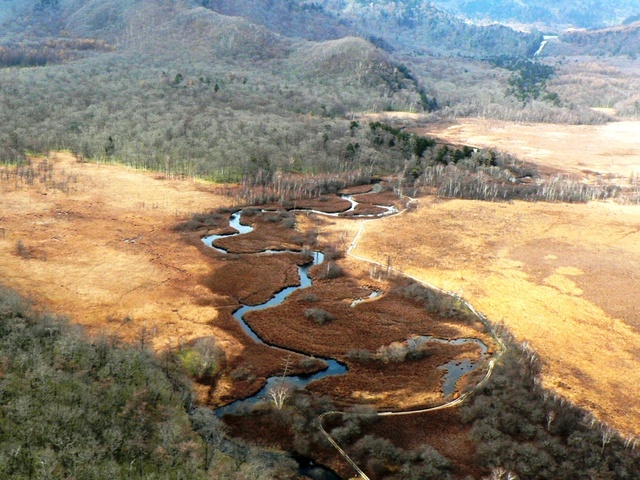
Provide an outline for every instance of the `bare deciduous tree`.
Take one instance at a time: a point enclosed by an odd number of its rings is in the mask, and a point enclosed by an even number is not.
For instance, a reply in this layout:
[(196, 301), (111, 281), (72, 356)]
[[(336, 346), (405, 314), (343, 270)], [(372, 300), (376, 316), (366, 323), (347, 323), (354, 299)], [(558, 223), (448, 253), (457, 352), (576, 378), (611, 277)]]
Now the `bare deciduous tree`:
[(602, 429), (601, 433), (602, 447), (601, 453), (605, 452), (604, 451), (605, 446), (609, 443), (610, 443), (615, 433), (615, 431), (611, 428), (606, 426)]
[(272, 404), (279, 410), (283, 408), (284, 404), (291, 394), (291, 387), (283, 380), (279, 380), (276, 384), (271, 387), (268, 392), (268, 395)]
[(497, 467), (492, 469), (490, 476), (486, 477), (485, 476), (485, 480), (518, 480), (517, 475), (513, 473), (508, 471), (502, 467)]
[(551, 424), (552, 424), (556, 417), (556, 412), (552, 410), (551, 409), (548, 413), (547, 411), (546, 419), (546, 423), (547, 431), (550, 431)]
[(283, 409), (284, 404), (291, 394), (293, 389), (284, 381), (287, 374), (291, 359), (289, 354), (286, 360), (285, 366), (282, 377), (279, 378), (269, 389), (267, 394), (272, 404), (279, 410)]

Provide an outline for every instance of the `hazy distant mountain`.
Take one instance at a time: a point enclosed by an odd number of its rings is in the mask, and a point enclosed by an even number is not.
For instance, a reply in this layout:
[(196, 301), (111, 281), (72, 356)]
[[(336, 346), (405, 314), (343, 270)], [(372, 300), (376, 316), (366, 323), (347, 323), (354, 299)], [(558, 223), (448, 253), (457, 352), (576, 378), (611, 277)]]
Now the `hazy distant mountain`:
[(300, 0), (296, 2), (288, 0), (200, 0), (204, 5), (222, 14), (241, 16), (284, 35), (315, 40), (337, 39), (349, 35), (363, 36), (382, 48), (413, 54), (458, 55), (473, 57), (484, 57), (505, 54), (520, 56), (531, 55), (537, 48), (540, 42), (537, 36), (524, 34), (501, 26), (478, 27), (464, 22), (436, 8), (427, 0), (372, 0), (367, 2), (356, 0)]
[(39, 38), (64, 37), (100, 39), (112, 45), (122, 44), (124, 40), (143, 33), (149, 36), (157, 35), (158, 26), (167, 25), (188, 10), (201, 6), (227, 17), (239, 17), (281, 36), (316, 41), (331, 40), (352, 36), (362, 36), (382, 48), (411, 54), (448, 56), (457, 55), (480, 58), (505, 54), (519, 56), (531, 55), (540, 44), (537, 36), (519, 32), (500, 26), (480, 27), (468, 24), (436, 8), (428, 0), (373, 0), (366, 2), (357, 0), (85, 0), (0, 0), (0, 44), (32, 43)]
[(432, 0), (435, 5), (448, 11), (471, 19), (528, 24), (536, 24), (553, 28), (572, 26), (586, 28), (597, 28), (619, 24), (626, 18), (632, 15), (640, 13), (640, 5), (637, 0), (529, 0), (525, 1), (517, 0)]
[(526, 34), (500, 26), (479, 27), (463, 21), (434, 6), (431, 1), (423, 0), (315, 0), (318, 4), (344, 22), (371, 39), (377, 39), (402, 51), (410, 54), (459, 55), (480, 58), (505, 54), (516, 56), (528, 56), (534, 52), (539, 44), (539, 38), (535, 35)]
[(545, 53), (549, 55), (627, 55), (635, 59), (640, 53), (640, 20), (632, 23), (598, 30), (580, 30), (567, 32), (559, 36), (559, 41), (550, 43)]

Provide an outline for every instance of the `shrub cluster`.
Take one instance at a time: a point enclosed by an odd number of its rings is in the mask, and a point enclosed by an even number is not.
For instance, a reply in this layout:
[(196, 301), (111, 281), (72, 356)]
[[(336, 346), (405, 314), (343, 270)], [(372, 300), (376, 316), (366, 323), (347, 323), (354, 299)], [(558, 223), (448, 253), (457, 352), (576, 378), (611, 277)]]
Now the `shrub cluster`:
[(322, 309), (318, 308), (308, 308), (304, 310), (304, 314), (305, 318), (314, 320), (318, 325), (324, 325), (328, 323), (334, 319), (333, 315), (326, 311)]
[[(99, 338), (89, 341), (79, 329), (68, 325), (64, 319), (47, 314), (36, 313), (27, 301), (11, 291), (0, 287), (0, 477), (19, 480), (61, 478), (154, 480), (181, 479), (188, 480), (253, 478), (259, 480), (293, 477), (297, 466), (289, 457), (273, 454), (226, 439), (224, 427), (211, 410), (204, 408), (194, 409), (190, 383), (179, 363), (183, 363), (197, 375), (201, 374), (202, 361), (215, 356), (215, 342), (210, 338), (201, 339), (175, 355), (168, 355), (161, 361), (145, 349), (126, 346), (111, 338)], [(211, 374), (213, 364), (205, 369)], [(192, 362), (195, 354), (200, 360)]]
[(380, 361), (384, 363), (399, 363), (407, 361), (413, 361), (428, 357), (430, 354), (427, 344), (429, 340), (425, 337), (416, 336), (411, 338), (404, 342), (394, 342), (390, 344), (379, 347), (375, 353), (364, 349), (352, 349), (347, 354), (350, 359), (361, 362)]
[(397, 285), (394, 289), (394, 293), (401, 295), (407, 298), (421, 302), (428, 312), (437, 314), (443, 317), (459, 317), (476, 318), (468, 310), (459, 297), (443, 293), (413, 281), (407, 281)]
[(588, 414), (542, 388), (539, 380), (540, 360), (527, 346), (511, 343), (501, 363), (496, 367), (490, 381), (460, 410), (463, 421), (471, 425), (471, 436), (477, 445), (478, 460), (480, 465), (488, 469), (500, 467), (517, 475), (523, 479), (551, 479), (555, 480), (585, 478), (631, 479), (637, 476), (640, 471), (640, 459), (631, 442), (626, 442), (610, 428), (596, 421)]

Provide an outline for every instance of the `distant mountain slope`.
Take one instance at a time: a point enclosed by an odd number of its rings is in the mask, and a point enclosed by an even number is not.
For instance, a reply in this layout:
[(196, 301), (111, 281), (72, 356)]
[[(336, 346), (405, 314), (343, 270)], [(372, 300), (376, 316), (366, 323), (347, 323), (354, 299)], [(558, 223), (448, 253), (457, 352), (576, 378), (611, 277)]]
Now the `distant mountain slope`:
[(481, 27), (466, 23), (433, 6), (432, 2), (425, 0), (316, 0), (318, 4), (341, 20), (359, 31), (362, 35), (372, 38), (378, 37), (405, 53), (416, 54), (430, 54), (446, 56), (457, 55), (479, 58), (502, 55), (519, 56), (530, 56), (536, 51), (541, 39), (538, 35), (517, 32), (509, 28), (496, 25)]
[(546, 55), (627, 55), (635, 59), (640, 53), (640, 21), (625, 25), (597, 30), (571, 31), (560, 35), (559, 42), (550, 43)]
[(273, 31), (286, 36), (318, 41), (336, 39), (355, 34), (352, 29), (339, 22), (334, 16), (324, 10), (320, 3), (314, 2), (279, 0), (200, 0), (203, 6), (224, 15), (241, 16), (255, 23), (263, 25)]
[[(366, 40), (346, 34), (352, 31), (320, 7), (283, 0), (256, 1), (252, 0), (227, 1), (211, 0), (28, 0), (20, 6), (11, 0), (0, 0), (11, 14), (0, 27), (6, 27), (7, 40), (4, 48), (0, 42), (0, 61), (3, 47), (9, 61), (16, 57), (16, 62), (4, 65), (32, 66), (56, 63), (74, 58), (56, 56), (50, 46), (59, 44), (68, 48), (71, 40), (86, 39), (87, 52), (106, 45), (105, 51), (129, 52), (149, 61), (154, 58), (174, 62), (177, 58), (189, 62), (217, 59), (234, 64), (243, 63), (246, 70), (253, 70), (255, 62), (277, 59), (286, 63), (269, 65), (272, 70), (288, 75), (356, 80), (354, 85), (387, 86), (396, 68), (389, 56)], [(33, 62), (19, 63), (21, 57), (14, 50), (27, 49), (38, 57)], [(334, 40), (327, 43), (307, 41), (299, 37), (324, 37)], [(46, 31), (39, 28), (48, 19), (57, 26)], [(30, 28), (16, 24), (19, 11)], [(41, 37), (30, 35), (33, 30), (43, 32)]]
[(65, 30), (75, 35), (101, 38), (116, 43), (122, 36), (136, 27), (136, 19), (144, 17), (146, 23), (152, 25), (168, 21), (182, 9), (180, 3), (175, 1), (149, 0), (60, 0), (59, 8), (65, 23)]
[(481, 27), (470, 25), (436, 8), (427, 0), (376, 0), (365, 2), (357, 0), (302, 0), (295, 2), (288, 0), (201, 0), (202, 4), (219, 13), (241, 16), (286, 36), (314, 40), (336, 39), (351, 35), (359, 35), (384, 48), (412, 54), (461, 55), (479, 58), (504, 54), (520, 56), (533, 54), (540, 42), (537, 37), (497, 26)]
[(166, 22), (153, 28), (155, 33), (133, 36), (128, 41), (141, 45), (145, 49), (161, 56), (170, 51), (178, 58), (181, 54), (180, 49), (187, 45), (190, 49), (190, 56), (201, 58), (225, 58), (236, 62), (261, 60), (284, 57), (293, 42), (289, 39), (242, 17), (221, 15), (201, 7), (180, 10)]
[(530, 24), (546, 25), (551, 28), (562, 26), (570, 26), (588, 28), (592, 28), (616, 25), (620, 23), (629, 16), (640, 13), (640, 4), (635, 0), (568, 0), (564, 1), (550, 0), (529, 0), (525, 2), (518, 0), (432, 0), (435, 5), (453, 13), (475, 20), (484, 20)]
[(506, 54), (513, 56), (530, 56), (539, 47), (540, 39), (535, 35), (526, 34), (501, 26), (480, 27), (468, 24), (436, 8), (428, 0), (374, 0), (367, 2), (356, 0), (81, 0), (0, 0), (0, 45), (17, 44), (33, 44), (45, 39), (78, 38), (98, 39), (112, 46), (124, 45), (143, 36), (155, 37), (178, 17), (184, 16), (185, 12), (199, 8), (205, 8), (229, 18), (240, 18), (284, 37), (317, 41), (338, 39), (350, 36), (361, 36), (390, 51), (395, 50), (405, 54), (475, 57), (482, 58)]
[(372, 44), (361, 38), (355, 37), (347, 37), (341, 39), (319, 43), (309, 44), (302, 44), (290, 57), (289, 64), (294, 71), (318, 78), (324, 78), (344, 75), (353, 76), (369, 84), (376, 84), (380, 78), (387, 78), (391, 76), (395, 67), (390, 61), (386, 53), (376, 48)]

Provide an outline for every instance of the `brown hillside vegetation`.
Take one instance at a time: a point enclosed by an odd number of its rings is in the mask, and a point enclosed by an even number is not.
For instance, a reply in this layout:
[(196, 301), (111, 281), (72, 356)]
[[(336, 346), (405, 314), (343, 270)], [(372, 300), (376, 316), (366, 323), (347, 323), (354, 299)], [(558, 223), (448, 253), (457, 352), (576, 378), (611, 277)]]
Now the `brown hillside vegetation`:
[(515, 203), (505, 204), (455, 200), (440, 201), (422, 200), (417, 211), (401, 216), (368, 223), (354, 253), (385, 263), (391, 254), (394, 265), (407, 273), (451, 291), (458, 292), (495, 322), (503, 322), (519, 339), (528, 341), (543, 360), (545, 385), (610, 422), (623, 431), (639, 433), (640, 417), (640, 377), (637, 357), (640, 350), (640, 306), (636, 292), (640, 287), (640, 242), (640, 209), (601, 203), (582, 205)]

